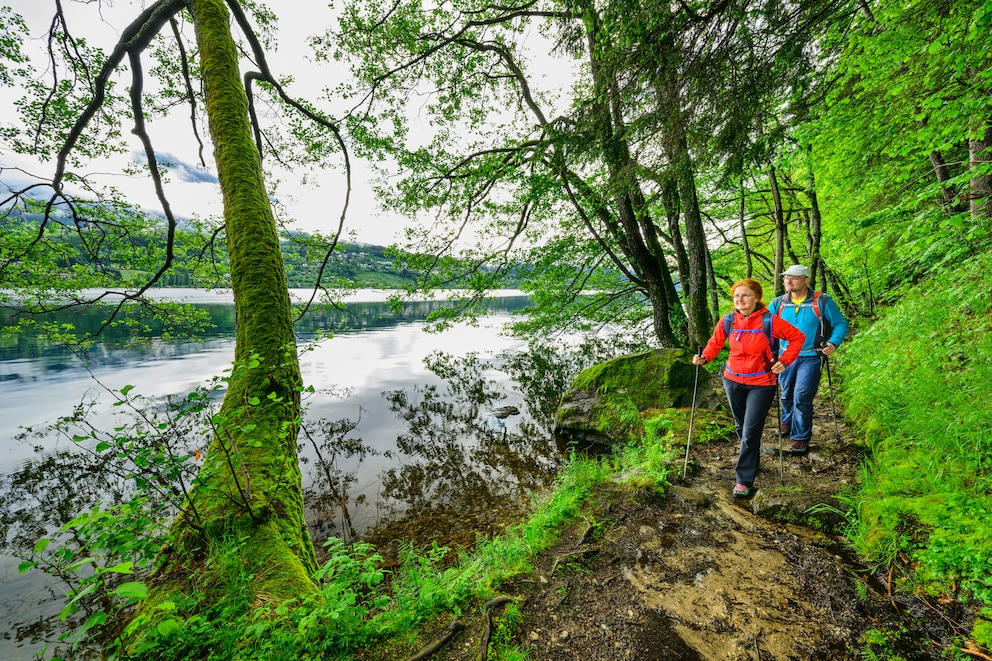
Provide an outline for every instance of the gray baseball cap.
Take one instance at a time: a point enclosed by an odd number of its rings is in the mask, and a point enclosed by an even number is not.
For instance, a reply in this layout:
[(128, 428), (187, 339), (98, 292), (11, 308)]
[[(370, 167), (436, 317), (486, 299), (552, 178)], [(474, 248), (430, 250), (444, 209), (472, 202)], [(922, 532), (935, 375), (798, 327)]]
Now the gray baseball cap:
[(789, 267), (786, 271), (781, 274), (783, 276), (804, 276), (811, 279), (811, 272), (808, 267), (796, 264)]

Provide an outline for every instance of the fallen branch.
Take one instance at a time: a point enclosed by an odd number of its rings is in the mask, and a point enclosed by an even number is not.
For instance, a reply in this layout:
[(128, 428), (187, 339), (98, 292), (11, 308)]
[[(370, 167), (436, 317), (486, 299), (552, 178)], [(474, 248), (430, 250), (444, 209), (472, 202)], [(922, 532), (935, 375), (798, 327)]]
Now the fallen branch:
[(491, 636), (492, 628), (492, 618), (488, 612), (484, 612), (485, 624), (484, 630), (480, 644), (480, 661), (487, 661), (488, 657), (488, 648)]
[(437, 641), (421, 650), (405, 661), (422, 661), (428, 658), (439, 650), (456, 634), (467, 627), (456, 618), (448, 626), (446, 630)]

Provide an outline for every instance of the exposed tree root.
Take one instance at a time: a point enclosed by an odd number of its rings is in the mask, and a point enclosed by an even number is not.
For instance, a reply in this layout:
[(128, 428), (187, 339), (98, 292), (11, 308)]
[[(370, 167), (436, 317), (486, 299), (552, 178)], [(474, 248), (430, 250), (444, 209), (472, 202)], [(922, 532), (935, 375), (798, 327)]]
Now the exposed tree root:
[(965, 647), (957, 648), (963, 653), (988, 661), (992, 661), (992, 657), (987, 654), (983, 653), (979, 647), (974, 642), (970, 640), (966, 642)]
[(439, 650), (456, 634), (467, 627), (456, 618), (448, 626), (445, 632), (441, 635), (439, 639), (429, 646), (425, 647), (409, 658), (405, 661), (423, 661), (431, 656)]
[(599, 546), (590, 546), (590, 547), (562, 554), (557, 556), (549, 572), (549, 576), (553, 576), (557, 567), (562, 560), (574, 556), (585, 555), (599, 550)]
[(490, 609), (512, 602), (513, 598), (506, 596), (499, 596), (489, 601), (483, 605), (483, 612), (485, 620), (485, 626), (481, 641), (480, 661), (487, 661), (488, 657), (488, 646), (490, 641), (492, 630), (492, 620), (489, 611)]

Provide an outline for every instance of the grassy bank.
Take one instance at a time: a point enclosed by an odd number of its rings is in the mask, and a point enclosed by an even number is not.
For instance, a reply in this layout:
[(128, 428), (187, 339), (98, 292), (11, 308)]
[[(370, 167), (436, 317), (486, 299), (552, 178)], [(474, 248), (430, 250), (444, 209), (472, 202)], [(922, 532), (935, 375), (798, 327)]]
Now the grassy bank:
[[(987, 285), (992, 258), (985, 254), (925, 280), (884, 312), (881, 318), (843, 347), (841, 366), (847, 415), (863, 428), (870, 455), (859, 491), (849, 498), (857, 513), (850, 536), (856, 549), (870, 561), (888, 566), (905, 586), (932, 595), (955, 595), (962, 600), (992, 605), (992, 515), (987, 508), (992, 487), (992, 304)], [(975, 641), (987, 647), (992, 640), (987, 622), (976, 627)]]
[[(128, 627), (139, 643), (128, 651), (130, 658), (243, 660), (405, 658), (432, 641), (433, 632), (453, 617), (466, 616), (496, 595), (501, 583), (518, 574), (532, 571), (534, 558), (555, 543), (564, 527), (579, 518), (594, 488), (609, 480), (634, 489), (663, 489), (680, 457), (677, 452), (688, 425), (688, 411), (671, 409), (645, 414), (645, 443), (634, 443), (611, 456), (597, 459), (572, 457), (547, 495), (539, 498), (530, 517), (494, 538), (481, 540), (471, 554), (442, 548), (403, 549), (399, 567), (388, 574), (381, 569), (381, 559), (368, 544), (346, 545), (334, 538), (328, 542), (327, 560), (318, 575), (322, 591), (287, 603), (268, 603), (264, 595), (252, 594), (243, 567), (234, 564), (212, 566), (204, 572), (202, 593), (156, 606), (153, 612), (133, 619)], [(695, 417), (700, 442), (726, 437), (727, 427), (705, 413)], [(528, 658), (526, 652), (509, 645), (509, 633), (501, 646), (491, 652), (494, 661)], [(230, 554), (218, 553), (218, 557), (237, 558), (236, 539), (228, 538), (216, 542), (232, 546)], [(510, 629), (520, 614), (512, 604), (503, 617)], [(121, 652), (112, 643), (104, 650), (112, 654)]]

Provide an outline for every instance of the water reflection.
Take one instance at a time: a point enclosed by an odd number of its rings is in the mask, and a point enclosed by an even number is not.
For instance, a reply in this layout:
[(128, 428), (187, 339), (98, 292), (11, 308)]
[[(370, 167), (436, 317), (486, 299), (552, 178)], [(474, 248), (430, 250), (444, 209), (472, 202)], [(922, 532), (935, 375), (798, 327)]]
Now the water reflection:
[[(565, 377), (522, 377), (525, 370), (515, 356), (522, 348), (493, 330), (527, 299), (518, 297), (493, 302), (494, 328), (466, 328), (440, 335), (424, 334), (422, 318), (444, 302), (411, 303), (395, 314), (385, 302), (352, 304), (347, 311), (326, 308), (312, 311), (296, 325), (302, 340), (331, 330), (337, 336), (300, 356), (305, 380), (314, 385), (299, 440), (308, 522), (317, 545), (330, 536), (371, 539), (388, 550), (404, 540), (420, 547), (432, 542), (470, 547), (479, 535), (487, 535), (518, 518), (529, 503), (527, 494), (544, 489), (560, 462), (549, 436), (551, 403), (539, 401), (539, 392), (556, 399), (557, 391), (537, 388), (536, 383), (559, 384)], [(134, 341), (122, 332), (110, 330), (80, 358), (32, 331), (1, 338), (0, 345), (0, 446), (8, 469), (0, 472), (0, 539), (8, 553), (25, 558), (36, 540), (59, 527), (93, 502), (118, 503), (130, 496), (137, 470), (127, 456), (92, 452), (99, 441), (112, 442), (116, 428), (137, 439), (141, 416), (122, 422), (108, 403), (109, 395), (132, 383), (145, 393), (140, 405), (152, 430), (159, 425), (155, 413), (170, 419), (166, 431), (144, 437), (152, 447), (169, 446), (175, 456), (189, 456), (175, 476), (194, 473), (198, 465), (196, 451), (205, 447), (202, 418), (177, 416), (179, 401), (229, 366), (233, 353), (233, 306), (209, 305), (204, 308), (215, 329), (197, 339)], [(0, 644), (0, 659), (29, 659), (40, 642), (52, 639), (64, 586), (52, 585), (36, 572), (19, 576), (11, 556), (2, 564), (0, 630), (8, 641), (28, 639), (36, 645), (17, 648)], [(181, 502), (182, 489), (162, 481), (160, 513)], [(100, 321), (96, 312), (81, 310), (70, 317), (80, 328)], [(507, 405), (516, 407), (520, 414), (496, 418), (495, 410)], [(62, 424), (51, 426), (46, 421), (64, 415)], [(215, 389), (211, 401), (218, 403), (222, 390)], [(34, 454), (25, 463), (16, 453)], [(160, 483), (162, 473), (145, 480)]]

